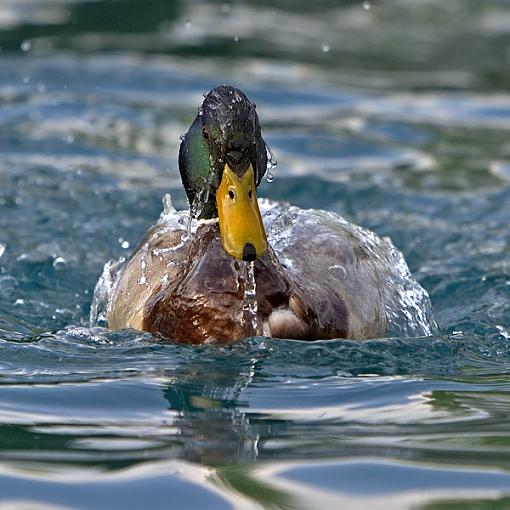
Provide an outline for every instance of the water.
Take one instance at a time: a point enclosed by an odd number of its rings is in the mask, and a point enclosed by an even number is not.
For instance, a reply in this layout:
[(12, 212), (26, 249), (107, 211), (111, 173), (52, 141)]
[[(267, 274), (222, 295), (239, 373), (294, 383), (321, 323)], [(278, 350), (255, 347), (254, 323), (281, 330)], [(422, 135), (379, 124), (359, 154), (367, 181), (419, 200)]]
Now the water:
[[(508, 1), (373, 1), (367, 11), (361, 1), (329, 2), (162, 2), (103, 2), (7, 0), (0, 4), (0, 449), (0, 501), (6, 508), (25, 503), (73, 508), (168, 508), (169, 500), (179, 508), (420, 508), (510, 508), (510, 349), (510, 178), (510, 107), (508, 62), (510, 5)], [(203, 92), (222, 82), (236, 83), (257, 105), (264, 136), (278, 159), (274, 183), (262, 182), (259, 196), (335, 212), (392, 240), (431, 297), (440, 333), (422, 337), (402, 333), (387, 339), (306, 343), (253, 338), (229, 347), (189, 347), (163, 344), (147, 334), (88, 326), (94, 288), (105, 262), (127, 256), (160, 213), (163, 194), (170, 192), (176, 209), (186, 206), (175, 165), (179, 138), (195, 115)]]
[(244, 284), (244, 298), (243, 315), (242, 320), (250, 323), (252, 332), (251, 335), (255, 335), (262, 333), (257, 316), (258, 306), (256, 295), (256, 284), (254, 268), (254, 262), (241, 262), (242, 267), (240, 272), (241, 278)]

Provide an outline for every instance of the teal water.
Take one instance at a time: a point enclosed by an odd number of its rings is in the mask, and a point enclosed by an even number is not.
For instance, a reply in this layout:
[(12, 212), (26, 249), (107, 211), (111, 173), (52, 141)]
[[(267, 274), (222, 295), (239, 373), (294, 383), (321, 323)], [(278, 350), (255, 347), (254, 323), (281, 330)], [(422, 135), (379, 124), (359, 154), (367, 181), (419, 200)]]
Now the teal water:
[[(510, 508), (510, 93), (510, 1), (375, 1), (364, 6), (358, 1), (257, 1), (222, 2), (6, 0), (0, 3), (0, 469), (0, 508), (268, 508), (283, 509), (334, 508), (491, 509)], [(229, 347), (197, 348), (158, 343), (146, 333), (89, 328), (89, 313), (95, 284), (105, 261), (127, 255), (160, 213), (163, 193), (170, 192), (177, 207), (186, 207), (176, 167), (179, 138), (193, 117), (204, 92), (224, 81), (241, 87), (257, 104), (264, 135), (279, 160), (274, 183), (264, 182), (259, 195), (304, 207), (328, 209), (392, 239), (431, 298), (441, 333), (429, 337), (307, 343), (254, 338)]]

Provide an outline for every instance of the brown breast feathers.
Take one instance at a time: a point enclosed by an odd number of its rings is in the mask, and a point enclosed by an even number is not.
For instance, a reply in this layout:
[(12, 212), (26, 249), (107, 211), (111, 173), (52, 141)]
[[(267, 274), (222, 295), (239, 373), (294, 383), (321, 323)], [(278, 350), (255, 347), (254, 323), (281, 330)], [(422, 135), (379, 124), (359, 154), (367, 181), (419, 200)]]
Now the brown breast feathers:
[(231, 342), (256, 334), (299, 339), (309, 339), (346, 337), (348, 333), (348, 313), (341, 295), (328, 290), (310, 292), (291, 279), (278, 262), (272, 250), (255, 262), (256, 295), (258, 308), (255, 329), (252, 321), (246, 320), (244, 294), (245, 288), (244, 263), (229, 256), (222, 248), (217, 224), (204, 224), (199, 226), (189, 246), (188, 258), (172, 281), (163, 279), (155, 288), (144, 307), (142, 329), (179, 342), (197, 344), (216, 341)]

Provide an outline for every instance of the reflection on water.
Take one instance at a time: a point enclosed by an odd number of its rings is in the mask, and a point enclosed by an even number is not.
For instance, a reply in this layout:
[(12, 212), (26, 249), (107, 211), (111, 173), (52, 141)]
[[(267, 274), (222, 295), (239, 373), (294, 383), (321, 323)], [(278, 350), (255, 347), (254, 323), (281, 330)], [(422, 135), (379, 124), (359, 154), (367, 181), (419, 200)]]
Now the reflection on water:
[[(510, 261), (509, 213), (510, 107), (508, 61), (510, 2), (375, 0), (367, 11), (360, 1), (222, 2), (4, 0), (0, 6), (0, 453), (0, 506), (26, 500), (69, 508), (167, 508), (170, 501), (180, 508), (358, 508), (377, 507), (436, 509), (508, 507), (510, 460), (509, 415)], [(308, 344), (253, 338), (232, 347), (212, 349), (165, 345), (149, 335), (87, 327), (93, 289), (105, 261), (127, 255), (160, 212), (161, 196), (170, 191), (177, 208), (186, 206), (175, 165), (179, 137), (194, 116), (203, 92), (224, 81), (240, 85), (257, 104), (265, 136), (279, 161), (274, 182), (262, 184), (261, 195), (303, 207), (328, 209), (393, 240), (419, 281), (429, 291), (442, 334), (425, 337)]]
[[(24, 354), (13, 344), (3, 356), (3, 383), (0, 393), (0, 414), (3, 424), (0, 444), (5, 470), (0, 485), (15, 498), (23, 493), (24, 480), (37, 481), (35, 494), (42, 500), (70, 504), (82, 485), (100, 479), (123, 504), (131, 501), (131, 491), (119, 496), (123, 486), (134, 479), (147, 486), (156, 501), (177, 484), (180, 494), (187, 497), (189, 483), (197, 483), (211, 492), (219, 490), (224, 497), (243, 501), (243, 507), (250, 508), (250, 500), (280, 508), (307, 508), (313, 499), (326, 509), (336, 497), (355, 508), (390, 492), (397, 508), (462, 491), (462, 497), (495, 497), (508, 486), (509, 453), (507, 424), (509, 379), (507, 375), (442, 377), (401, 375), (406, 355), (406, 342), (324, 342), (309, 344), (289, 341), (253, 340), (225, 348), (191, 348), (153, 343), (149, 336), (143, 342), (135, 332), (112, 335), (98, 328), (91, 337), (84, 328), (64, 331), (24, 344)], [(458, 366), (466, 366), (483, 342), (458, 342), (447, 338), (424, 340), (421, 352), (409, 347), (408, 371), (416, 374), (427, 361), (432, 374), (440, 351), (454, 370), (455, 350)], [(54, 500), (49, 495), (67, 478), (75, 488), (67, 495), (63, 492)], [(358, 362), (358, 378), (347, 371)], [(43, 473), (56, 473), (56, 479), (47, 482)], [(18, 371), (22, 358), (26, 373)], [(99, 495), (87, 499), (95, 505)], [(34, 379), (45, 383), (32, 386)]]

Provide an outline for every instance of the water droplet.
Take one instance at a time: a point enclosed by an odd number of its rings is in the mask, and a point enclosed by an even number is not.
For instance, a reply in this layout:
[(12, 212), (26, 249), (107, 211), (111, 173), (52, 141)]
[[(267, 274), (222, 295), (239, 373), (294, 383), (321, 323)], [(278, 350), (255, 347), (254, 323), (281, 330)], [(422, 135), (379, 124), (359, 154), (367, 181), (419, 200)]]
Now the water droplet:
[(336, 264), (329, 267), (329, 270), (335, 272), (338, 276), (343, 277), (345, 277), (347, 273), (347, 271), (345, 267), (341, 265)]
[(266, 174), (266, 178), (267, 182), (273, 182), (275, 178), (271, 171), (273, 169), (277, 166), (277, 161), (274, 156), (270, 147), (269, 147), (266, 142), (266, 153), (267, 157)]
[(185, 27), (188, 29), (190, 28), (192, 24), (191, 25), (191, 21), (190, 19), (186, 19), (185, 23)]
[(221, 6), (221, 11), (223, 14), (227, 14), (230, 13), (231, 9), (231, 5), (228, 3), (223, 3)]
[(27, 52), (31, 50), (32, 46), (32, 42), (31, 41), (27, 39), (21, 43), (21, 49), (23, 52)]
[(44, 93), (46, 92), (46, 88), (45, 84), (41, 83), (38, 83), (37, 86), (37, 91), (40, 93)]
[(368, 0), (364, 0), (362, 6), (363, 4), (363, 8), (365, 11), (369, 11), (371, 8), (371, 2)]
[(30, 78), (28, 76), (24, 76), (26, 77), (23, 77), (23, 82), (24, 84), (28, 84), (30, 82)]
[(125, 240), (121, 237), (118, 240), (118, 241), (121, 245), (121, 247), (125, 249), (129, 248), (129, 242)]
[(163, 213), (164, 215), (168, 215), (172, 214), (176, 212), (175, 208), (173, 206), (171, 195), (167, 192), (163, 197), (162, 201), (163, 205)]
[(327, 44), (322, 44), (322, 52), (324, 53), (328, 53), (330, 50), (330, 46)]
[(181, 134), (179, 137), (179, 140), (182, 141), (184, 140), (185, 136), (185, 134)]
[(70, 136), (67, 136), (65, 140), (67, 142), (65, 143), (72, 144), (75, 140), (75, 139), (73, 135), (68, 135)]
[(239, 42), (239, 36), (235, 35), (237, 36), (234, 36), (234, 42), (237, 42), (235, 43)]
[(6, 245), (1, 243), (0, 244), (0, 258), (2, 257), (5, 251), (6, 247)]
[(53, 262), (53, 267), (56, 269), (61, 269), (67, 266), (67, 262), (64, 258), (59, 256), (60, 257), (56, 257)]

